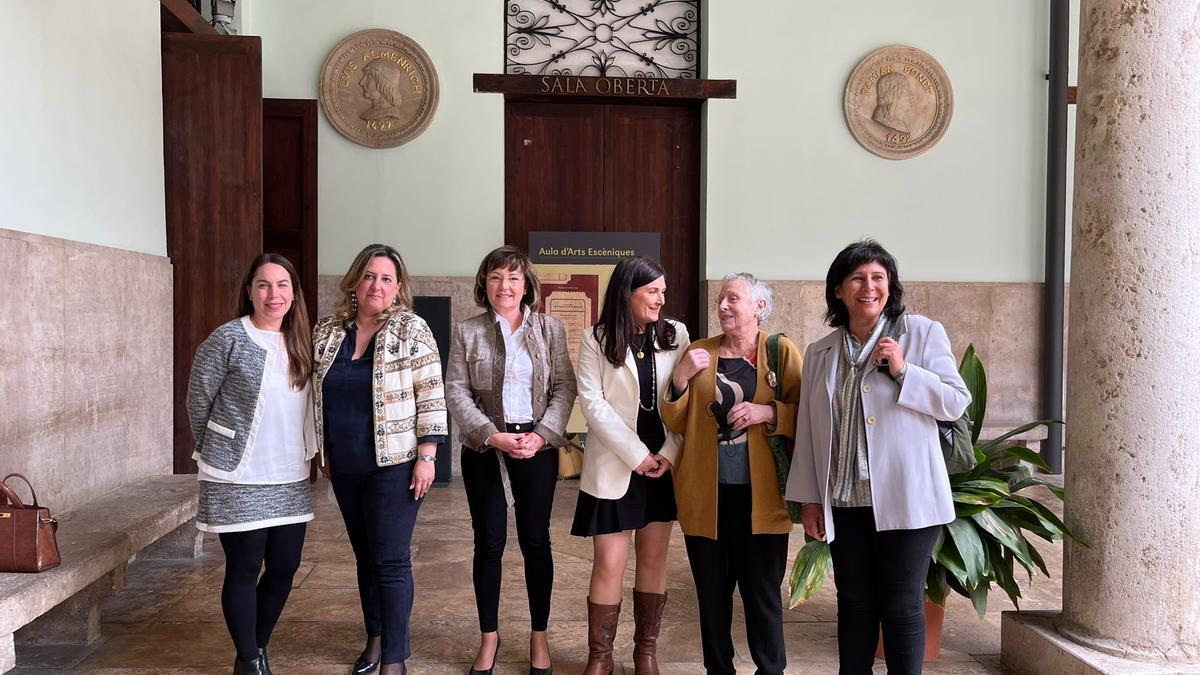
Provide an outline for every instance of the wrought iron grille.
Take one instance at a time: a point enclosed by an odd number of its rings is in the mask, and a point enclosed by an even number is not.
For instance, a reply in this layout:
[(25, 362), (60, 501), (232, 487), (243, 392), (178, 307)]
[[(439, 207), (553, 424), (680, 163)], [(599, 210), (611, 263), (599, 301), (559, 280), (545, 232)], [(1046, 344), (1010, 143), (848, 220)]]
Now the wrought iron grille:
[(572, 75), (685, 79), (699, 79), (700, 0), (506, 0), (505, 71), (510, 74), (551, 75)]

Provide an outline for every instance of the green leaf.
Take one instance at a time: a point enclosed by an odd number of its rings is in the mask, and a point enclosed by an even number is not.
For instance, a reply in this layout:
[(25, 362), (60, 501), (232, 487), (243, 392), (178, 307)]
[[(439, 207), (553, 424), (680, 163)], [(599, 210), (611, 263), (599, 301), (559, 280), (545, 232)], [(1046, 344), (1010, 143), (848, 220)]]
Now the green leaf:
[(808, 601), (821, 589), (827, 578), (832, 567), (830, 547), (828, 542), (815, 540), (807, 543), (798, 553), (794, 562), (790, 578), (790, 601), (789, 608), (793, 608), (799, 604)]
[(985, 490), (990, 490), (1005, 495), (1010, 494), (1009, 482), (1001, 478), (981, 476), (981, 477), (961, 482), (955, 487), (964, 488), (975, 488)]
[(1013, 573), (1013, 560), (1010, 553), (998, 553), (993, 561), (994, 576), (997, 584), (1008, 596), (1014, 607), (1019, 610), (1019, 600), (1021, 596), (1020, 586), (1016, 582)]
[(944, 567), (935, 564), (930, 566), (926, 582), (926, 595), (928, 599), (939, 605), (944, 606), (946, 598), (948, 587), (946, 580), (946, 571)]
[(1013, 458), (1030, 463), (1045, 471), (1050, 471), (1049, 466), (1039, 454), (1026, 447), (1018, 445), (1012, 445), (993, 450), (990, 454), (999, 457), (1006, 457)]
[(981, 504), (967, 504), (955, 502), (955, 509), (956, 517), (967, 517), (987, 510), (990, 508), (995, 508), (995, 505)]
[[(1034, 564), (1039, 568), (1043, 575), (1049, 578), (1050, 574), (1046, 565), (1040, 553), (1033, 544), (1029, 544), (1028, 549), (1027, 549)], [(1032, 575), (1030, 579), (1032, 582)]]
[(946, 528), (950, 533), (955, 547), (958, 551), (964, 564), (964, 569), (969, 584), (978, 584), (984, 575), (987, 563), (983, 544), (975, 527), (970, 520), (959, 518), (947, 524)]
[(1006, 522), (994, 511), (989, 510), (971, 516), (972, 520), (993, 537), (1002, 545), (1012, 551), (1020, 559), (1029, 562), (1028, 549), (1023, 538), (1011, 525)]
[(953, 492), (953, 500), (958, 503), (989, 506), (994, 504), (1000, 500), (1002, 496), (991, 493), (984, 493), (976, 491), (966, 490)]
[(988, 393), (986, 374), (983, 366), (972, 343), (968, 345), (959, 366), (959, 373), (972, 397), (966, 412), (971, 423), (971, 438), (972, 444), (977, 443), (985, 418)]
[(938, 529), (931, 554), (931, 560), (936, 561), (938, 555), (944, 543), (946, 535), (946, 530), (944, 526)]
[(997, 448), (1011, 437), (1024, 433), (1038, 426), (1053, 424), (1062, 424), (1062, 420), (1057, 420), (1047, 419), (1030, 422), (1015, 428), (979, 447), (986, 454), (990, 454), (993, 449)]
[(984, 619), (986, 613), (988, 598), (988, 593), (990, 589), (990, 582), (985, 579), (980, 582), (977, 586), (970, 588), (970, 597), (973, 605), (976, 610), (980, 620)]
[(967, 574), (964, 563), (959, 553), (955, 547), (943, 545), (935, 562), (943, 567), (960, 583), (965, 585), (967, 582)]

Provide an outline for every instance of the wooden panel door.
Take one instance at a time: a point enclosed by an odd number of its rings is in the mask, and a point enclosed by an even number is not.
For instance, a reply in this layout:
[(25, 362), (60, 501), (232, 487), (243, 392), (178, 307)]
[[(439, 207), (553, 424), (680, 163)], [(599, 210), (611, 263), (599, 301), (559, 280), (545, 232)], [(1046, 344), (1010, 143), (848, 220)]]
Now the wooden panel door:
[(660, 260), (666, 272), (668, 287), (667, 314), (686, 323), (693, 338), (702, 335), (700, 316), (700, 108), (698, 104), (664, 105), (520, 102), (506, 101), (506, 243), (526, 248), (530, 231), (656, 232), (660, 234)]
[(506, 105), (506, 191), (505, 202), (506, 242), (527, 248), (529, 231), (604, 231), (604, 106), (580, 104), (571, 105), (510, 103)]
[(317, 275), (317, 101), (309, 99), (263, 99), (263, 250), (287, 257), (297, 269), (310, 319), (316, 321)]
[(234, 318), (241, 279), (247, 265), (262, 249), (262, 138), (261, 43), (258, 37), (212, 36), (165, 32), (162, 36), (162, 65), (167, 251), (174, 269), (174, 472), (194, 472), (193, 443), (184, 406), (189, 375), (196, 347), (220, 324)]
[(608, 105), (606, 111), (605, 164), (605, 230), (612, 232), (660, 232), (660, 262), (665, 269), (668, 289), (666, 309), (669, 316), (684, 321), (693, 337), (700, 335), (700, 266), (699, 262), (700, 182), (700, 135), (699, 108), (694, 106)]

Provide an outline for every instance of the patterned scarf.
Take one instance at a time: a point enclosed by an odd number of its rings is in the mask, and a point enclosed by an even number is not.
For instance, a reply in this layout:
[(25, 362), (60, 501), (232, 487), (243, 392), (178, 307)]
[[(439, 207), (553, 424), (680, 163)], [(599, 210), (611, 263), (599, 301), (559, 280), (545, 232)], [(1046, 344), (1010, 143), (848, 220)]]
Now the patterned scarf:
[(855, 484), (869, 479), (867, 448), (861, 396), (862, 381), (879, 338), (886, 332), (892, 322), (885, 317), (881, 317), (864, 343), (855, 348), (853, 338), (847, 327), (843, 329), (843, 347), (840, 351), (842, 360), (839, 368), (849, 370), (839, 374), (836, 398), (840, 411), (836, 452), (837, 464), (832, 487), (834, 501), (844, 503), (850, 503), (854, 494)]

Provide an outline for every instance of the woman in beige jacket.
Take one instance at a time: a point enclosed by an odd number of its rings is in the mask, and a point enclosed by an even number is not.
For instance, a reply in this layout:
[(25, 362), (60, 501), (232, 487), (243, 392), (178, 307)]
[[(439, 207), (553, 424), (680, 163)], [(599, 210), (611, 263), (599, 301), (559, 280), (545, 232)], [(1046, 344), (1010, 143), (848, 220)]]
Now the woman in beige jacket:
[(562, 323), (554, 317), (538, 313), (540, 282), (529, 258), (517, 248), (506, 245), (487, 254), (477, 271), (474, 294), (476, 303), (487, 311), (457, 324), (453, 336), (446, 382), (448, 408), (460, 426), (464, 442), (460, 460), (474, 534), (473, 581), (481, 634), (479, 649), (470, 673), (491, 674), (499, 648), (498, 616), (501, 582), (501, 562), (507, 538), (507, 506), (514, 506), (519, 546), (522, 552), (530, 615), (530, 674), (550, 675), (551, 661), (546, 637), (553, 577), (549, 524), (557, 480), (558, 458), (554, 448), (565, 444), (564, 432), (577, 393)]

